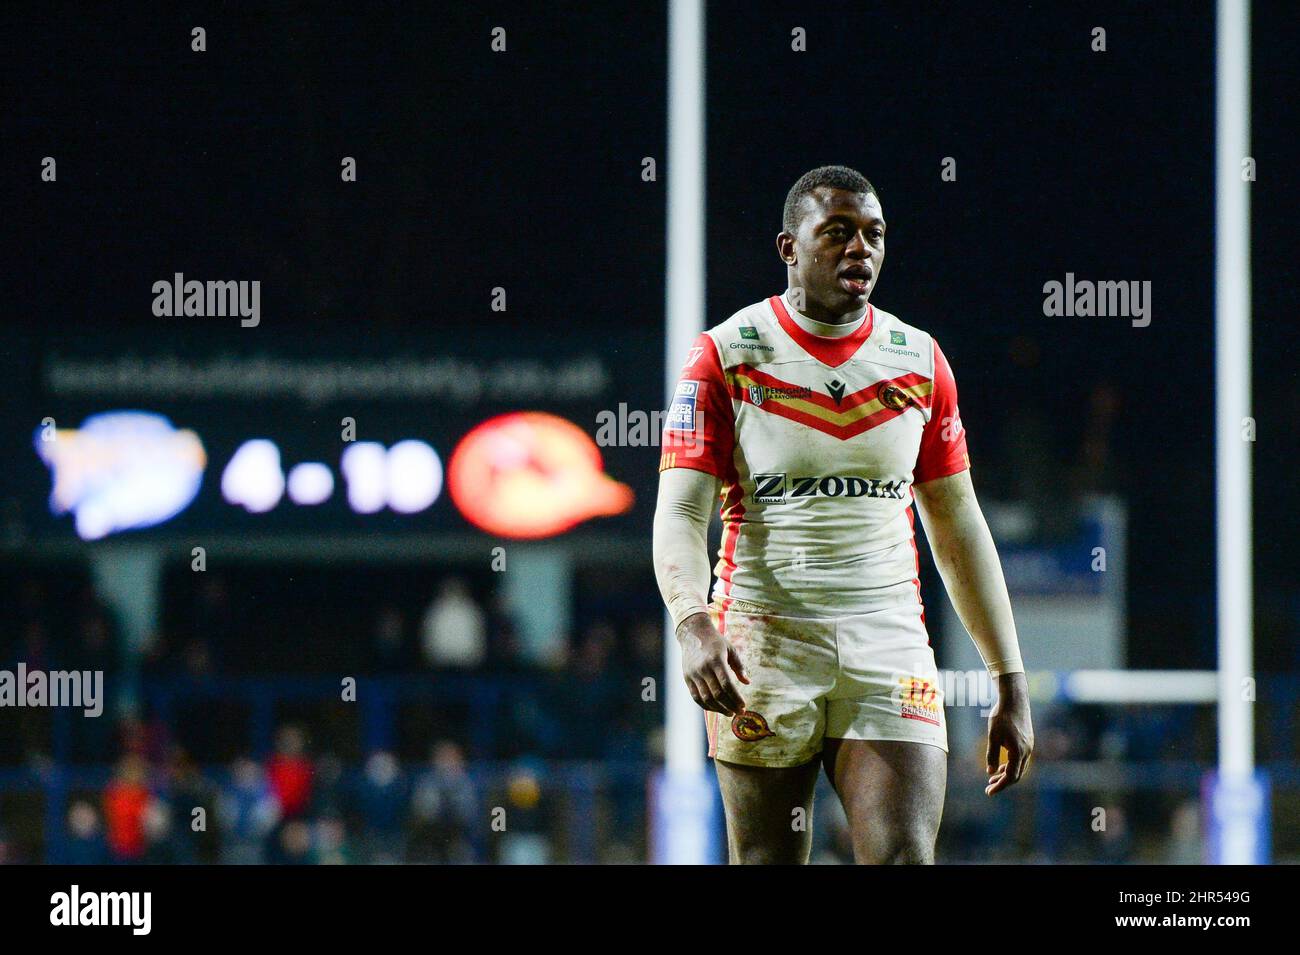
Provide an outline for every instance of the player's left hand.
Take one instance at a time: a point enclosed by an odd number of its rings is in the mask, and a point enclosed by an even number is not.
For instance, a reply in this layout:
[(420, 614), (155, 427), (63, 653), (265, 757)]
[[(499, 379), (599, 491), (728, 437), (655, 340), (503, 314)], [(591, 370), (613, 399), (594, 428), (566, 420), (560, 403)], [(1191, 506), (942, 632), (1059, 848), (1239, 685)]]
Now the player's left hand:
[[(985, 791), (989, 797), (1019, 781), (1026, 771), (1035, 744), (1031, 721), (1026, 674), (1020, 673), (999, 676), (999, 697), (989, 717), (989, 729), (986, 759), (989, 783)], [(999, 756), (1003, 749), (1007, 755), (1004, 761)]]

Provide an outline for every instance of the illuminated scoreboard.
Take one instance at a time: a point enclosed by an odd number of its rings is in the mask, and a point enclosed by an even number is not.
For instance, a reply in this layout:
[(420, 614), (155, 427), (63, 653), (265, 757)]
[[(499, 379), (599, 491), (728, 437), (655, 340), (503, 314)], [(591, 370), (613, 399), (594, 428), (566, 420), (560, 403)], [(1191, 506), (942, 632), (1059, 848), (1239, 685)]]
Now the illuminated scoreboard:
[[(435, 449), (426, 442), (408, 438), (387, 448), (381, 443), (368, 441), (351, 443), (341, 452), (338, 469), (344, 480), (348, 506), (357, 514), (373, 514), (388, 508), (403, 514), (416, 514), (432, 506), (442, 492), (444, 467)], [(226, 502), (242, 506), (251, 513), (266, 513), (286, 500), (301, 507), (325, 504), (335, 492), (334, 470), (322, 461), (298, 462), (285, 472), (278, 446), (271, 439), (255, 438), (242, 443), (221, 472), (221, 493)]]
[[(5, 468), (18, 479), (8, 506), (27, 538), (100, 540), (125, 535), (331, 533), (484, 532), (496, 537), (536, 540), (586, 526), (641, 536), (649, 533), (657, 475), (657, 436), (632, 431), (612, 443), (601, 436), (599, 422), (615, 408), (631, 407), (653, 413), (660, 402), (657, 372), (619, 378), (616, 358), (592, 352), (573, 354), (555, 339), (522, 350), (526, 358), (500, 357), (492, 342), (475, 339), (480, 353), (450, 356), (420, 352), (392, 341), (366, 343), (370, 354), (331, 348), (327, 332), (318, 341), (238, 355), (185, 342), (166, 351), (127, 348), (109, 335), (72, 357), (51, 352), (37, 365), (0, 367), (29, 397), (23, 407), (28, 425), (2, 439)], [(617, 347), (651, 350), (629, 335)]]
[[(199, 432), (178, 428), (163, 414), (138, 410), (120, 410), (91, 415), (76, 428), (60, 429), (50, 418), (35, 430), (34, 448), (51, 473), (50, 512), (71, 518), (78, 537), (88, 540), (163, 525), (183, 515), (199, 497), (206, 482), (215, 485), (224, 504), (252, 515), (267, 515), (279, 509), (320, 508), (340, 498), (350, 515), (418, 516), (433, 509), (443, 495), (446, 474), (441, 455), (429, 441), (406, 437), (391, 444), (367, 440), (342, 440), (336, 459), (288, 462), (274, 438), (254, 437), (242, 440), (225, 460), (211, 460)], [(544, 411), (499, 415), (475, 426), (452, 450), (451, 500), (460, 517), (500, 537), (535, 538), (561, 533), (590, 518), (616, 516), (630, 510), (636, 497), (632, 489), (604, 474), (601, 453), (592, 439), (580, 426)]]

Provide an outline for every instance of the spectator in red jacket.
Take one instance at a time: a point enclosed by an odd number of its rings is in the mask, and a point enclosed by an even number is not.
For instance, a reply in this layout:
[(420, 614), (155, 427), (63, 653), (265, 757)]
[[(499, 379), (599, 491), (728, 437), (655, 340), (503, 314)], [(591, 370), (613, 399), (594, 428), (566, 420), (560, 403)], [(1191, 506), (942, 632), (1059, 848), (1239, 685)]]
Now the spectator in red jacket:
[(282, 819), (293, 819), (303, 815), (309, 806), (312, 794), (314, 767), (306, 752), (306, 738), (301, 728), (294, 725), (286, 725), (277, 731), (275, 752), (267, 762), (266, 774), (272, 790), (280, 806)]
[(113, 777), (103, 793), (103, 807), (109, 851), (114, 860), (124, 862), (138, 861), (143, 858), (146, 848), (145, 813), (151, 798), (146, 782), (145, 761), (137, 754), (129, 754), (120, 761)]

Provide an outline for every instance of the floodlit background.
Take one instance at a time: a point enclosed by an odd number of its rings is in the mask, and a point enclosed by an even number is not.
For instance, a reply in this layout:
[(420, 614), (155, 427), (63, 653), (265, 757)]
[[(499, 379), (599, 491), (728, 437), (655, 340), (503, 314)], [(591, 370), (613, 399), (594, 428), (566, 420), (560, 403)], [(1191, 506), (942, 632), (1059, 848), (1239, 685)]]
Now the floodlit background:
[[(663, 615), (649, 557), (664, 367), (667, 14), (663, 4), (582, 10), (510, 4), (478, 10), (203, 15), (40, 12), (25, 19), (4, 67), (13, 95), (3, 117), (5, 330), (0, 342), (0, 670), (97, 670), (105, 673), (105, 711), (0, 707), (0, 862), (646, 862), (652, 849), (649, 785), (664, 749)], [(774, 243), (786, 190), (807, 168), (837, 162), (859, 169), (878, 187), (890, 229), (888, 260), (872, 302), (936, 334), (955, 369), (977, 486), (1004, 559), (1034, 694), (1037, 750), (1030, 776), (999, 799), (984, 798), (981, 701), (949, 711), (951, 759), (939, 861), (1196, 862), (1207, 829), (1201, 789), (1217, 758), (1213, 703), (1160, 703), (1158, 682), (1080, 671), (1211, 671), (1215, 665), (1213, 376), (1214, 25), (1213, 6), (944, 9), (725, 2), (707, 8), (707, 324), (785, 287)], [(1254, 19), (1253, 154), (1256, 759), (1270, 780), (1273, 861), (1300, 861), (1300, 595), (1296, 558), (1297, 309), (1294, 226), (1295, 22), (1265, 8)], [(1043, 283), (1077, 279), (1151, 282), (1152, 322), (1044, 315)], [(153, 284), (181, 280), (259, 281), (261, 317), (155, 317)], [(922, 545), (922, 590), (940, 665), (961, 673), (979, 665)], [(851, 858), (839, 808), (828, 790), (817, 801), (815, 860)], [(45, 156), (56, 159), (57, 181), (40, 180)], [(191, 50), (193, 27), (206, 29), (206, 52)], [(1195, 675), (1172, 683), (1196, 697)]]

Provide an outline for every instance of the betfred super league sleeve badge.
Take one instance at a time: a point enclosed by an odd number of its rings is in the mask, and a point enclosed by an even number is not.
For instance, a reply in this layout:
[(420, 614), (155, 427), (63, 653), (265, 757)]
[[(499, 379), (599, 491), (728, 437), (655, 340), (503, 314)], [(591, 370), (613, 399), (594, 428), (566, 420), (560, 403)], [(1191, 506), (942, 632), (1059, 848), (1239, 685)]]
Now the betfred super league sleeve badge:
[(692, 432), (696, 429), (696, 412), (699, 382), (695, 380), (680, 380), (677, 385), (673, 400), (668, 412), (665, 430)]

